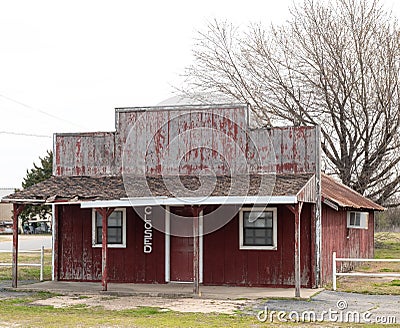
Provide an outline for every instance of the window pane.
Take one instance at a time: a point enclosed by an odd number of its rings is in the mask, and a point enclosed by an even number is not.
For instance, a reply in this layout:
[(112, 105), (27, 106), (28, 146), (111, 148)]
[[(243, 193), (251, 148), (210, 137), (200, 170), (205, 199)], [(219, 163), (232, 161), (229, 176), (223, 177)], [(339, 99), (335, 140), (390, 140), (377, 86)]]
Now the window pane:
[(243, 211), (243, 244), (246, 246), (273, 246), (273, 230), (274, 226), (273, 219), (273, 211), (267, 210), (265, 211)]
[(102, 217), (97, 211), (96, 214), (96, 225), (97, 227), (101, 227), (102, 225)]
[(350, 214), (350, 225), (354, 225), (355, 221), (355, 214), (356, 213), (352, 212)]
[(263, 246), (267, 245), (266, 240), (265, 238), (255, 238), (255, 245), (259, 246)]
[(97, 244), (101, 244), (102, 242), (102, 228), (100, 227), (101, 228), (96, 228), (96, 234), (97, 232), (96, 238), (96, 242)]
[(108, 222), (108, 227), (121, 227), (122, 225), (122, 219), (119, 217), (109, 217)]
[(122, 243), (122, 232), (121, 228), (109, 228), (108, 231), (108, 243), (111, 244), (118, 244)]
[[(114, 211), (108, 218), (108, 225), (107, 234), (108, 244), (122, 244), (123, 242), (122, 234), (123, 228), (123, 211)], [(96, 233), (95, 240), (96, 244), (102, 244), (102, 216), (96, 212), (95, 215), (95, 225), (96, 223), (95, 232)]]
[(249, 246), (255, 245), (254, 244), (254, 238), (250, 237), (246, 237), (244, 241), (244, 245)]
[(255, 233), (255, 230), (253, 229), (245, 229), (245, 235), (246, 239), (248, 237), (254, 237)]
[(267, 232), (265, 229), (258, 229), (256, 230), (255, 231), (255, 236), (258, 237), (265, 237)]

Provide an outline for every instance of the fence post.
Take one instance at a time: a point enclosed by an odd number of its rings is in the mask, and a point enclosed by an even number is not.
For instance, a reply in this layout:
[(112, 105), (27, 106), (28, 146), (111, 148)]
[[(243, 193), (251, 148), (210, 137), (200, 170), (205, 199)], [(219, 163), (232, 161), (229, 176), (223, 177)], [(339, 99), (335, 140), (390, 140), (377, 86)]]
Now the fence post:
[(332, 285), (333, 291), (336, 291), (336, 286), (337, 288), (336, 283), (336, 252), (333, 252), (332, 265), (332, 271), (333, 287)]
[(40, 265), (40, 281), (41, 281), (45, 280), (43, 279), (44, 263), (44, 246), (41, 246), (41, 257), (40, 262), (41, 260)]

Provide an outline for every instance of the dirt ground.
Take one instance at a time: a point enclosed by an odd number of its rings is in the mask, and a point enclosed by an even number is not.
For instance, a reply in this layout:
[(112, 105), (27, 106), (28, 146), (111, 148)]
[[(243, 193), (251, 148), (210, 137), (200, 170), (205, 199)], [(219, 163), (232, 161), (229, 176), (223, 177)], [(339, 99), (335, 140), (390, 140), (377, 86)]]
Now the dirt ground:
[(101, 306), (108, 310), (119, 310), (132, 309), (140, 307), (157, 307), (166, 311), (170, 310), (174, 311), (183, 312), (217, 313), (232, 314), (236, 311), (245, 309), (253, 305), (256, 301), (244, 300), (220, 300), (204, 299), (182, 298), (176, 299), (156, 297), (117, 296), (88, 295), (90, 296), (57, 296), (47, 299), (35, 301), (32, 305), (42, 305), (53, 306), (56, 308), (84, 305), (91, 307)]

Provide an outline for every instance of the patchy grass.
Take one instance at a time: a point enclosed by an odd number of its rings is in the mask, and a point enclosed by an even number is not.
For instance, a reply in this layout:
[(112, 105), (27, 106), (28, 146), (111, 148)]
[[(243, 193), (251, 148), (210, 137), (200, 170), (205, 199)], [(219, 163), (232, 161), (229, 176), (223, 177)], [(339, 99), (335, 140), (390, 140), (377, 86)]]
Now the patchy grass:
[[(101, 307), (88, 307), (83, 304), (76, 306), (61, 308), (55, 308), (51, 306), (35, 306), (32, 301), (54, 296), (52, 294), (46, 293), (39, 293), (23, 297), (10, 299), (0, 300), (0, 312), (2, 315), (0, 319), (0, 326), (46, 327), (223, 327), (296, 327), (300, 326), (307, 327), (337, 327), (337, 323), (326, 322), (322, 323), (282, 323), (258, 322), (255, 316), (251, 316), (239, 314), (228, 315), (224, 314), (181, 313), (172, 311), (168, 311), (155, 307), (140, 307), (136, 309), (116, 311), (109, 310), (105, 310)], [(354, 324), (340, 324), (341, 327), (354, 327)], [(370, 327), (382, 327), (379, 325), (372, 325), (364, 325)], [(395, 325), (384, 325), (387, 327), (395, 327)]]
[[(23, 280), (39, 280), (40, 274), (40, 267), (28, 267), (18, 266), (18, 279)], [(19, 253), (18, 258), (18, 263), (40, 263), (40, 253)], [(44, 255), (44, 280), (51, 280), (51, 267), (52, 265), (51, 260), (52, 256), (51, 254), (51, 250), (45, 250)], [(0, 280), (12, 280), (12, 270), (11, 266), (9, 267), (0, 267)], [(0, 263), (12, 263), (12, 253), (0, 253)]]
[[(338, 279), (337, 286), (339, 291), (363, 293), (366, 294), (383, 294), (400, 295), (400, 282), (399, 278), (391, 277), (349, 277), (345, 276)], [(375, 259), (400, 259), (400, 233), (377, 233), (375, 237)], [(400, 262), (364, 262), (361, 266), (357, 267), (355, 271), (359, 272), (378, 273), (400, 273)]]

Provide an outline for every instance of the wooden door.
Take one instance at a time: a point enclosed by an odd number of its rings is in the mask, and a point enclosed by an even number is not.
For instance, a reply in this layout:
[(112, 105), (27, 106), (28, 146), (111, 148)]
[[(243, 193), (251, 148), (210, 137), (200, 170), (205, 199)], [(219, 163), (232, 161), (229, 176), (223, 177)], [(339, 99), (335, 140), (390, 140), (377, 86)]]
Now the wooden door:
[(183, 237), (171, 236), (170, 241), (170, 281), (183, 282), (193, 282), (193, 237)]

